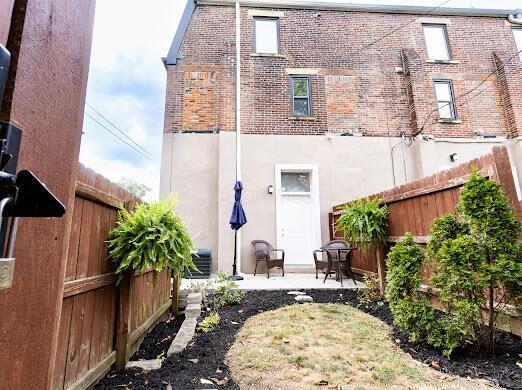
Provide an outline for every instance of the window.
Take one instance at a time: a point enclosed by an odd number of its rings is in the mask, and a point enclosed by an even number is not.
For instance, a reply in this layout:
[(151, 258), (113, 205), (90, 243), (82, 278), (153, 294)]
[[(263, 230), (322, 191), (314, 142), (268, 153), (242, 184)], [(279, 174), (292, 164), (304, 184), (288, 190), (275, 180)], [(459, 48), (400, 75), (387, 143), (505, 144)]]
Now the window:
[[(521, 51), (522, 49), (522, 28), (513, 28), (513, 32), (517, 48), (517, 51)], [(520, 52), (519, 54), (521, 61), (522, 59), (522, 52)]]
[(446, 25), (425, 24), (423, 27), (427, 50), (429, 59), (436, 60), (446, 61), (451, 59), (451, 55), (447, 36)]
[(254, 49), (256, 53), (269, 54), (279, 54), (279, 19), (275, 18), (254, 18)]
[(281, 172), (281, 191), (284, 193), (310, 193), (310, 172)]
[(452, 120), (457, 119), (457, 115), (454, 94), (451, 80), (438, 80), (434, 82), (435, 90), (437, 102), (437, 106), (439, 115), (439, 119), (448, 120)]
[(300, 76), (302, 77), (292, 77), (291, 80), (292, 104), (292, 114), (297, 117), (307, 117), (311, 116), (310, 91), (310, 79), (307, 77)]

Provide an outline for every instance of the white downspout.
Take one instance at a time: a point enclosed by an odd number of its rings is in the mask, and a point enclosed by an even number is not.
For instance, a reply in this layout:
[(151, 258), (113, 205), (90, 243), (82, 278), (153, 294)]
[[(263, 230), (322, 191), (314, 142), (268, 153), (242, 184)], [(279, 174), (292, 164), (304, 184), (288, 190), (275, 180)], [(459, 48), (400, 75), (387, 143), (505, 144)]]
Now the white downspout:
[[(240, 37), (241, 29), (240, 22), (241, 24), (240, 15), (240, 2), (236, 1), (235, 6), (236, 16), (235, 14), (236, 28), (236, 181), (241, 181), (241, 58)], [(237, 256), (237, 274), (241, 274), (241, 228), (237, 232), (236, 248), (235, 248)]]

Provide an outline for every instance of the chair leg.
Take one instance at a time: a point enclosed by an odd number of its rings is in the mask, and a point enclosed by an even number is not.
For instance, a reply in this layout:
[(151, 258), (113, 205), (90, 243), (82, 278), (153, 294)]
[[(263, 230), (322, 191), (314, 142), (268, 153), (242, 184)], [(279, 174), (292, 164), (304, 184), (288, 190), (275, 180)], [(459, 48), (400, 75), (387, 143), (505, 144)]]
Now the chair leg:
[(270, 276), (269, 271), (270, 267), (269, 269), (269, 263), (267, 260), (266, 264), (267, 270), (267, 278), (269, 279)]
[(325, 283), (331, 271), (331, 266), (332, 265), (328, 264), (324, 280), (323, 279), (323, 283)]
[(316, 279), (318, 279), (318, 269), (316, 264)]
[(254, 276), (256, 276), (258, 262), (257, 260), (255, 266)]
[(285, 276), (284, 267), (283, 265), (282, 267), (282, 276), (284, 277)]

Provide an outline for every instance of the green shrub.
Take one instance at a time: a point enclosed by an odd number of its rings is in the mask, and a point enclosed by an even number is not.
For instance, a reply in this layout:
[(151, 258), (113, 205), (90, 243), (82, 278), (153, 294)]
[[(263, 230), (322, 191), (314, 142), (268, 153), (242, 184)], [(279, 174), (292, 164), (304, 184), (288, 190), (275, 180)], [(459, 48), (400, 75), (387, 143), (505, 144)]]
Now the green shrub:
[(205, 317), (198, 326), (198, 329), (206, 333), (212, 331), (220, 322), (220, 315), (216, 312), (212, 312), (212, 313)]
[[(468, 341), (474, 340), (492, 353), (495, 347), (494, 332), (499, 313), (509, 301), (520, 306), (522, 286), (522, 252), (520, 239), (521, 225), (510, 205), (499, 184), (482, 176), (475, 170), (471, 178), (462, 188), (460, 200), (456, 207), (459, 220), (453, 218), (454, 222), (448, 223), (450, 217), (445, 216), (434, 221), (431, 232), (432, 236), (429, 244), (434, 268), (431, 282), (433, 286), (439, 289), (438, 295), (445, 312), (439, 334), (432, 335), (429, 340), (433, 345), (441, 346), (446, 354), (450, 355), (452, 350)], [(487, 315), (482, 316), (482, 309), (486, 309)]]
[(430, 255), (434, 255), (440, 248), (444, 242), (449, 239), (454, 239), (462, 235), (469, 233), (469, 228), (455, 217), (450, 214), (446, 214), (434, 220), (430, 229), (430, 240), (428, 244), (428, 250)]
[[(397, 325), (410, 333), (412, 339), (424, 339), (430, 344), (441, 349), (448, 358), (455, 349), (469, 342), (475, 342), (493, 352), (495, 347), (494, 332), (498, 317), (508, 302), (514, 303), (517, 307), (521, 308), (522, 276), (522, 247), (520, 239), (521, 226), (499, 184), (483, 177), (474, 170), (468, 183), (463, 186), (460, 200), (456, 207), (458, 216), (445, 215), (434, 220), (430, 232), (431, 238), (428, 244), (428, 252), (432, 266), (431, 285), (436, 289), (443, 311), (437, 313), (430, 307), (430, 296), (421, 296), (418, 290), (421, 283), (421, 271), (425, 254), (409, 235), (391, 250), (388, 257), (388, 283), (386, 294)], [(481, 314), (485, 308), (487, 315)]]
[(221, 271), (216, 274), (216, 278), (211, 285), (215, 287), (215, 291), (210, 293), (206, 291), (204, 295), (204, 304), (210, 311), (216, 311), (224, 307), (239, 304), (244, 296), (244, 292), (234, 289), (238, 286), (235, 281), (229, 280), (227, 275)]
[(137, 270), (141, 272), (150, 268), (159, 271), (165, 268), (172, 269), (176, 275), (181, 276), (186, 268), (197, 270), (192, 261), (193, 244), (191, 238), (179, 216), (173, 213), (178, 201), (170, 196), (167, 200), (148, 204), (138, 204), (131, 214), (124, 209), (120, 210), (117, 225), (109, 232), (109, 256), (117, 265), (116, 273), (120, 274), (128, 270)]
[(390, 308), (394, 315), (394, 321), (396, 325), (410, 334), (410, 338), (414, 341), (418, 341), (425, 337), (434, 319), (434, 310), (430, 304), (430, 299), (419, 291), (422, 282), (421, 273), (425, 258), (424, 252), (420, 246), (414, 242), (412, 235), (408, 233), (403, 241), (396, 244), (389, 252), (386, 262), (388, 271), (386, 278), (387, 282), (385, 295), (389, 302)]
[(389, 211), (387, 206), (382, 204), (382, 200), (377, 198), (371, 200), (368, 198), (364, 201), (361, 199), (351, 202), (345, 207), (340, 217), (336, 223), (335, 230), (343, 232), (346, 240), (353, 244), (357, 244), (360, 248), (366, 248), (374, 244), (384, 243), (388, 236), (388, 221)]
[(363, 289), (360, 296), (360, 301), (364, 303), (368, 303), (381, 301), (383, 297), (380, 288), (380, 281), (377, 275), (372, 273), (364, 276), (363, 279), (367, 289)]

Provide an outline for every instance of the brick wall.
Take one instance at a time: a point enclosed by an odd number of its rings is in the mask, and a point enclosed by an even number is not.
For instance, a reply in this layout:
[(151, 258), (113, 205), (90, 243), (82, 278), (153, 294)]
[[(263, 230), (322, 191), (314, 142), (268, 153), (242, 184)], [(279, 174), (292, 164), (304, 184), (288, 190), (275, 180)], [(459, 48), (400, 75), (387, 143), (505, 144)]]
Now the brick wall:
[[(418, 16), (414, 15), (290, 9), (279, 9), (281, 56), (253, 56), (253, 15), (255, 8), (242, 7), (242, 129), (245, 134), (294, 134), (317, 135), (352, 132), (371, 136), (398, 135), (402, 132), (412, 133), (424, 126), (424, 132), (442, 137), (468, 137), (476, 134), (516, 136), (520, 133), (521, 105), (513, 102), (522, 90), (520, 74), (522, 64), (517, 57), (502, 69), (501, 61), (517, 50), (511, 30), (503, 18), (452, 16), (431, 18), (446, 23), (451, 50), (456, 64), (428, 63), (421, 22), (431, 17), (423, 17), (364, 51), (360, 48)], [(235, 101), (235, 14), (232, 6), (197, 5), (181, 49), (182, 57), (177, 64), (168, 66), (168, 80), (165, 131), (234, 131)], [(506, 72), (493, 76), (468, 97), (457, 101), (458, 122), (440, 124), (437, 120), (433, 79), (445, 78), (452, 79), (456, 96), (469, 92), (496, 67)], [(292, 118), (290, 99), (290, 74), (300, 72), (308, 74), (311, 81), (312, 117), (305, 120)], [(404, 73), (397, 73), (395, 68), (407, 65)], [(468, 103), (468, 98), (482, 90), (486, 90)], [(499, 53), (495, 65), (493, 52)]]

